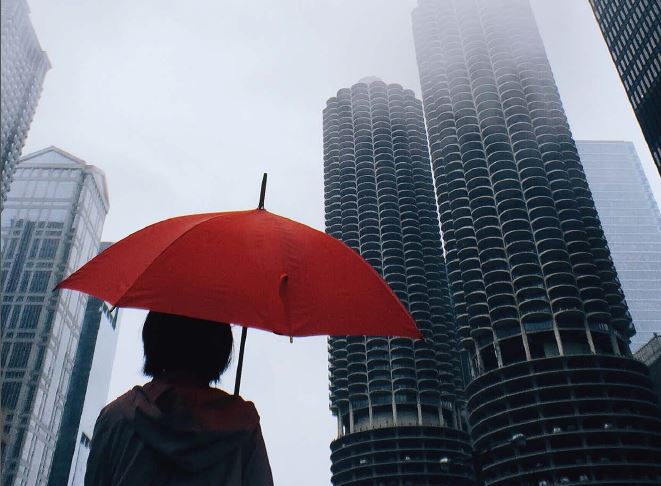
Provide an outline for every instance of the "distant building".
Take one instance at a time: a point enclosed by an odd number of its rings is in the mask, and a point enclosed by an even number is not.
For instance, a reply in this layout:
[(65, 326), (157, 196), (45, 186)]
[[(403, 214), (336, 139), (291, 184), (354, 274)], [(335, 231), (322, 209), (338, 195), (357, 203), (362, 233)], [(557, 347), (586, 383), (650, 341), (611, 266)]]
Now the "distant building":
[(29, 10), (26, 0), (2, 0), (0, 4), (1, 46), (0, 118), (1, 122), (0, 141), (1, 178), (0, 183), (0, 206), (4, 203), (19, 158), (37, 105), (46, 73), (50, 67), (48, 57), (41, 47), (29, 18)]
[[(84, 319), (64, 410), (49, 480), (49, 486), (83, 486), (89, 448), (96, 420), (101, 410), (107, 403), (107, 398), (118, 335), (118, 311), (111, 312), (107, 304), (95, 297), (89, 297)], [(100, 251), (109, 247), (111, 243), (103, 242)]]
[(472, 453), (462, 411), (464, 403), (455, 325), (447, 284), (421, 103), (410, 90), (371, 77), (339, 92), (328, 101), (323, 113), (325, 208), (326, 232), (344, 242), (358, 253), (379, 272), (412, 315), (425, 337), (425, 341), (396, 337), (333, 337), (329, 339), (330, 389), (331, 411), (338, 419), (338, 438), (331, 443), (332, 482), (335, 486), (384, 485), (402, 486), (441, 484), (474, 485)]
[(635, 358), (648, 365), (657, 396), (661, 399), (661, 335), (655, 335), (635, 353)]
[(631, 338), (631, 351), (636, 351), (657, 333), (661, 334), (661, 215), (632, 142), (600, 141), (577, 141), (577, 147), (600, 218), (634, 324), (637, 333)]
[(472, 440), (484, 483), (488, 486), (585, 484), (658, 484), (661, 479), (661, 415), (646, 368), (631, 357), (629, 346), (633, 325), (537, 26), (528, 0), (419, 0), (413, 15), (413, 30), (450, 287), (461, 345), (469, 352), (472, 378), (466, 388), (468, 418)]
[(660, 174), (661, 174), (661, 2), (657, 0), (590, 0), (596, 18), (640, 125)]
[(51, 147), (21, 158), (1, 219), (2, 281), (1, 329), (2, 333), (1, 359), (2, 401), (2, 486), (24, 485), (39, 486), (47, 484), (88, 301), (86, 294), (67, 290), (53, 292), (54, 285), (98, 253), (101, 231), (109, 206), (105, 177), (100, 170), (57, 148)]

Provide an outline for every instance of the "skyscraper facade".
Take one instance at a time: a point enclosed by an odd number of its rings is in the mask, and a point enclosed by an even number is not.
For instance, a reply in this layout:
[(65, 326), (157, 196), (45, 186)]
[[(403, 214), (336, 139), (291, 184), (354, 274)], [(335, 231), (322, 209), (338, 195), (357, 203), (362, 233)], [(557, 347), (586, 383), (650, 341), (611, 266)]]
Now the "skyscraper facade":
[(348, 89), (342, 89), (328, 101), (323, 113), (325, 204), (326, 231), (358, 252), (381, 274), (415, 319), (426, 339), (415, 341), (405, 338), (371, 337), (334, 337), (329, 340), (331, 410), (338, 420), (338, 437), (332, 444), (332, 481), (334, 485), (386, 484), (390, 485), (473, 484), (471, 451), (461, 412), (461, 382), (455, 336), (455, 326), (447, 287), (421, 103), (410, 90), (372, 78), (367, 78)]
[(5, 205), (1, 223), (2, 253), (1, 357), (2, 471), (0, 476), (2, 486), (24, 486), (45, 485), (48, 479), (87, 303), (87, 295), (67, 290), (52, 292), (56, 283), (86, 262), (98, 252), (101, 232), (108, 207), (108, 198), (104, 175), (100, 170), (59, 149), (52, 147), (22, 158)]
[(50, 67), (48, 57), (41, 47), (29, 18), (29, 10), (26, 0), (1, 0), (0, 5), (0, 22), (1, 40), (0, 45), (2, 61), (0, 65), (0, 118), (1, 122), (0, 137), (0, 157), (1, 169), (0, 192), (0, 206), (4, 202), (37, 105), (46, 73)]
[(661, 175), (661, 3), (657, 0), (589, 0), (596, 18), (645, 137), (658, 169)]
[(634, 324), (637, 333), (632, 337), (631, 347), (634, 352), (653, 338), (655, 333), (661, 334), (661, 215), (632, 142), (602, 141), (577, 141), (577, 147), (600, 218)]
[(535, 21), (527, 0), (420, 0), (413, 14), (413, 28), (450, 285), (461, 343), (469, 353), (472, 381), (467, 385), (467, 404), (473, 444), (484, 481), (487, 485), (587, 483), (653, 484), (661, 479), (660, 414), (646, 367), (632, 359), (628, 344), (633, 327)]
[(661, 400), (661, 335), (655, 335), (634, 354), (635, 358), (646, 364), (649, 368), (655, 390), (660, 400)]
[[(89, 296), (87, 304), (62, 418), (48, 483), (49, 486), (83, 486), (88, 456), (95, 423), (100, 412), (107, 403), (108, 393), (118, 334), (118, 310), (112, 311), (102, 300)], [(111, 243), (101, 242), (100, 252), (109, 247)]]

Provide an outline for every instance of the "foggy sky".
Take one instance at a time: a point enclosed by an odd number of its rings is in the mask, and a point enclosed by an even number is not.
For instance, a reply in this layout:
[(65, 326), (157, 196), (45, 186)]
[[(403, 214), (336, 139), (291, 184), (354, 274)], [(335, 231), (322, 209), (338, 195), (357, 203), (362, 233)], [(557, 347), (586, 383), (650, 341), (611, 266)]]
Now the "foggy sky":
[[(104, 240), (115, 241), (152, 222), (180, 214), (253, 208), (257, 205), (261, 172), (269, 172), (266, 208), (323, 230), (322, 111), (327, 99), (364, 76), (375, 75), (420, 93), (411, 29), (412, 0), (281, 0), (174, 1), (170, 0), (31, 0), (32, 20), (43, 48), (47, 51), (52, 63), (24, 154), (53, 144), (106, 171), (112, 206), (105, 223)], [(289, 340), (251, 329), (248, 334), (242, 392), (258, 406), (276, 484), (306, 486), (330, 483), (329, 445), (337, 428), (329, 412), (326, 341), (324, 337)], [(661, 184), (621, 84), (586, 0), (533, 0), (535, 12), (575, 139), (634, 140), (659, 200)], [(124, 311), (109, 399), (116, 397), (136, 383), (143, 383), (140, 332), (144, 311)], [(231, 389), (233, 368), (220, 386)]]

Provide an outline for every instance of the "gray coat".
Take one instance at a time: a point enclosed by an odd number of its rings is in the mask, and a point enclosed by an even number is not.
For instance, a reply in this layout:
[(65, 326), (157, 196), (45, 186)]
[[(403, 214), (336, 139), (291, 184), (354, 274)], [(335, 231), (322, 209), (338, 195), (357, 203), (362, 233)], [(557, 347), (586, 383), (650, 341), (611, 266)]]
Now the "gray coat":
[(85, 479), (85, 486), (134, 486), (188, 485), (195, 486), (272, 486), (273, 481), (259, 422), (259, 416), (253, 404), (215, 388), (185, 385), (166, 380), (155, 380), (142, 386), (137, 386), (105, 407), (97, 420), (93, 435)]

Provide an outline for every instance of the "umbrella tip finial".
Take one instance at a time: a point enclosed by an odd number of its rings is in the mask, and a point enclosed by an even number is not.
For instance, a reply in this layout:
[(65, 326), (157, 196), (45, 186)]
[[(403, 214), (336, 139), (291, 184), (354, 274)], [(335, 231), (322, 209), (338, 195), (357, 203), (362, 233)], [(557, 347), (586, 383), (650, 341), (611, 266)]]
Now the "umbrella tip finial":
[(290, 336), (290, 343), (293, 343), (293, 336)]
[(267, 173), (264, 173), (263, 176), (261, 186), (260, 198), (259, 200), (258, 209), (264, 209), (264, 204), (266, 187), (267, 179)]

